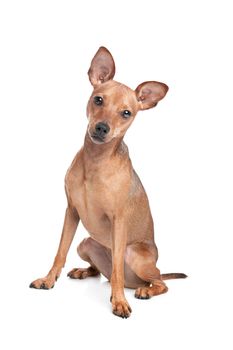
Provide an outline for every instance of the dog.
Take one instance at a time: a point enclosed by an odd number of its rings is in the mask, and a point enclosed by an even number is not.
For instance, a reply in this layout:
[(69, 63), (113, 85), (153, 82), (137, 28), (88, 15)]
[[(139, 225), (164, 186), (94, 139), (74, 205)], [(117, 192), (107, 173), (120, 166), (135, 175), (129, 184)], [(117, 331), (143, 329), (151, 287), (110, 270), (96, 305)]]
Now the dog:
[(68, 252), (80, 219), (90, 236), (82, 241), (76, 250), (82, 259), (91, 265), (86, 268), (75, 268), (67, 274), (71, 279), (81, 279), (102, 274), (111, 282), (111, 296), (112, 310), (114, 314), (123, 318), (129, 317), (132, 311), (124, 295), (124, 287), (136, 289), (135, 297), (139, 299), (146, 299), (167, 292), (168, 288), (163, 281), (167, 279), (188, 277), (182, 273), (161, 274), (156, 265), (158, 257), (158, 252), (154, 239), (153, 221), (147, 196), (140, 180), (132, 166), (127, 147), (123, 140), (125, 133), (134, 120), (138, 111), (145, 110), (156, 106), (165, 96), (169, 87), (164, 83), (153, 81), (148, 81), (141, 84), (134, 90), (114, 80), (115, 68), (114, 60), (110, 52), (104, 47), (100, 47), (92, 60), (88, 75), (93, 88), (93, 92), (88, 102), (87, 109), (88, 126), (84, 141), (84, 145), (75, 157), (65, 177), (65, 189), (68, 203), (65, 215), (64, 224), (59, 246), (53, 265), (46, 277), (35, 280), (30, 284), (30, 288), (43, 289), (52, 289), (64, 266)]

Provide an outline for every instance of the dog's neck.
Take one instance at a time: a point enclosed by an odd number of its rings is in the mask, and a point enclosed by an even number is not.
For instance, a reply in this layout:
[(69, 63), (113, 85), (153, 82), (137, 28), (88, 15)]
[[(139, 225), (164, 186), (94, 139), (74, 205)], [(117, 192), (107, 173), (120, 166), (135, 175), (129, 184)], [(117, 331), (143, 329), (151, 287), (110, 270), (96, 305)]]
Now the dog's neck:
[(111, 142), (100, 144), (96, 144), (91, 140), (89, 135), (87, 131), (86, 133), (84, 143), (83, 152), (84, 150), (84, 158), (89, 159), (94, 162), (99, 162), (102, 160), (106, 160), (114, 157), (118, 154), (128, 154), (127, 146), (123, 143), (123, 138), (115, 138), (110, 141)]

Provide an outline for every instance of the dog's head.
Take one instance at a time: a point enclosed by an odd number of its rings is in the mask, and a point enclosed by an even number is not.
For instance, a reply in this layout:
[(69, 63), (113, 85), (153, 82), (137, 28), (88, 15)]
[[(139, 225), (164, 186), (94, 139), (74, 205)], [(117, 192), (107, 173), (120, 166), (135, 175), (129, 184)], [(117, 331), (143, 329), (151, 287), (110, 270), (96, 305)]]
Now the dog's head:
[(134, 90), (120, 83), (113, 80), (115, 72), (115, 64), (112, 56), (106, 48), (100, 47), (93, 59), (88, 73), (90, 81), (94, 88), (93, 92), (89, 100), (87, 107), (87, 116), (89, 121), (88, 130), (89, 136), (93, 142), (97, 144), (108, 143), (114, 138), (122, 138), (134, 119), (138, 111), (148, 109), (156, 106), (159, 101), (164, 98), (168, 90), (168, 86), (160, 82), (148, 81), (141, 84)]

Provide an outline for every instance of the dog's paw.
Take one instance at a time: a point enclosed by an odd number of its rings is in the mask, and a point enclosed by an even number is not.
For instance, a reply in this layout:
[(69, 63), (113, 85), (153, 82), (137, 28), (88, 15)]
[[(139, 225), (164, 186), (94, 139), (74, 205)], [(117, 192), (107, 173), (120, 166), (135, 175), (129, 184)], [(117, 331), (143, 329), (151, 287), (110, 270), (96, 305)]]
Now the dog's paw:
[(139, 299), (148, 299), (152, 297), (153, 296), (159, 295), (167, 292), (168, 291), (168, 287), (166, 286), (164, 282), (158, 281), (156, 281), (153, 285), (148, 287), (146, 286), (137, 288), (135, 292), (135, 297)]
[(72, 279), (83, 279), (87, 277), (94, 276), (95, 276), (99, 275), (99, 271), (95, 269), (90, 266), (91, 267), (85, 268), (75, 268), (70, 271), (70, 272), (66, 275)]
[(46, 278), (41, 278), (34, 281), (28, 286), (31, 288), (38, 289), (42, 289), (47, 290), (53, 288), (55, 283), (55, 279), (54, 278), (44, 277)]
[(150, 289), (150, 287), (140, 287), (136, 289), (135, 294), (135, 298), (142, 299), (147, 299), (151, 298)]
[(128, 318), (131, 314), (132, 310), (130, 306), (126, 300), (121, 300), (119, 301), (115, 300), (115, 302), (113, 298), (112, 299), (112, 310), (113, 314), (122, 318)]

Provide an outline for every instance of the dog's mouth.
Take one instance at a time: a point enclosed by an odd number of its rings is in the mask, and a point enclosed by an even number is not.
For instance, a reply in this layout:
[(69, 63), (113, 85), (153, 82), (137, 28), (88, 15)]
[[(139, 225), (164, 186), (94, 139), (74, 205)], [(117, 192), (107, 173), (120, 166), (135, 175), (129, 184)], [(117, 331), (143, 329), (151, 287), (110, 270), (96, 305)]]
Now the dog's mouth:
[(100, 136), (95, 133), (92, 133), (90, 136), (93, 142), (96, 143), (101, 144), (105, 142), (105, 138)]

